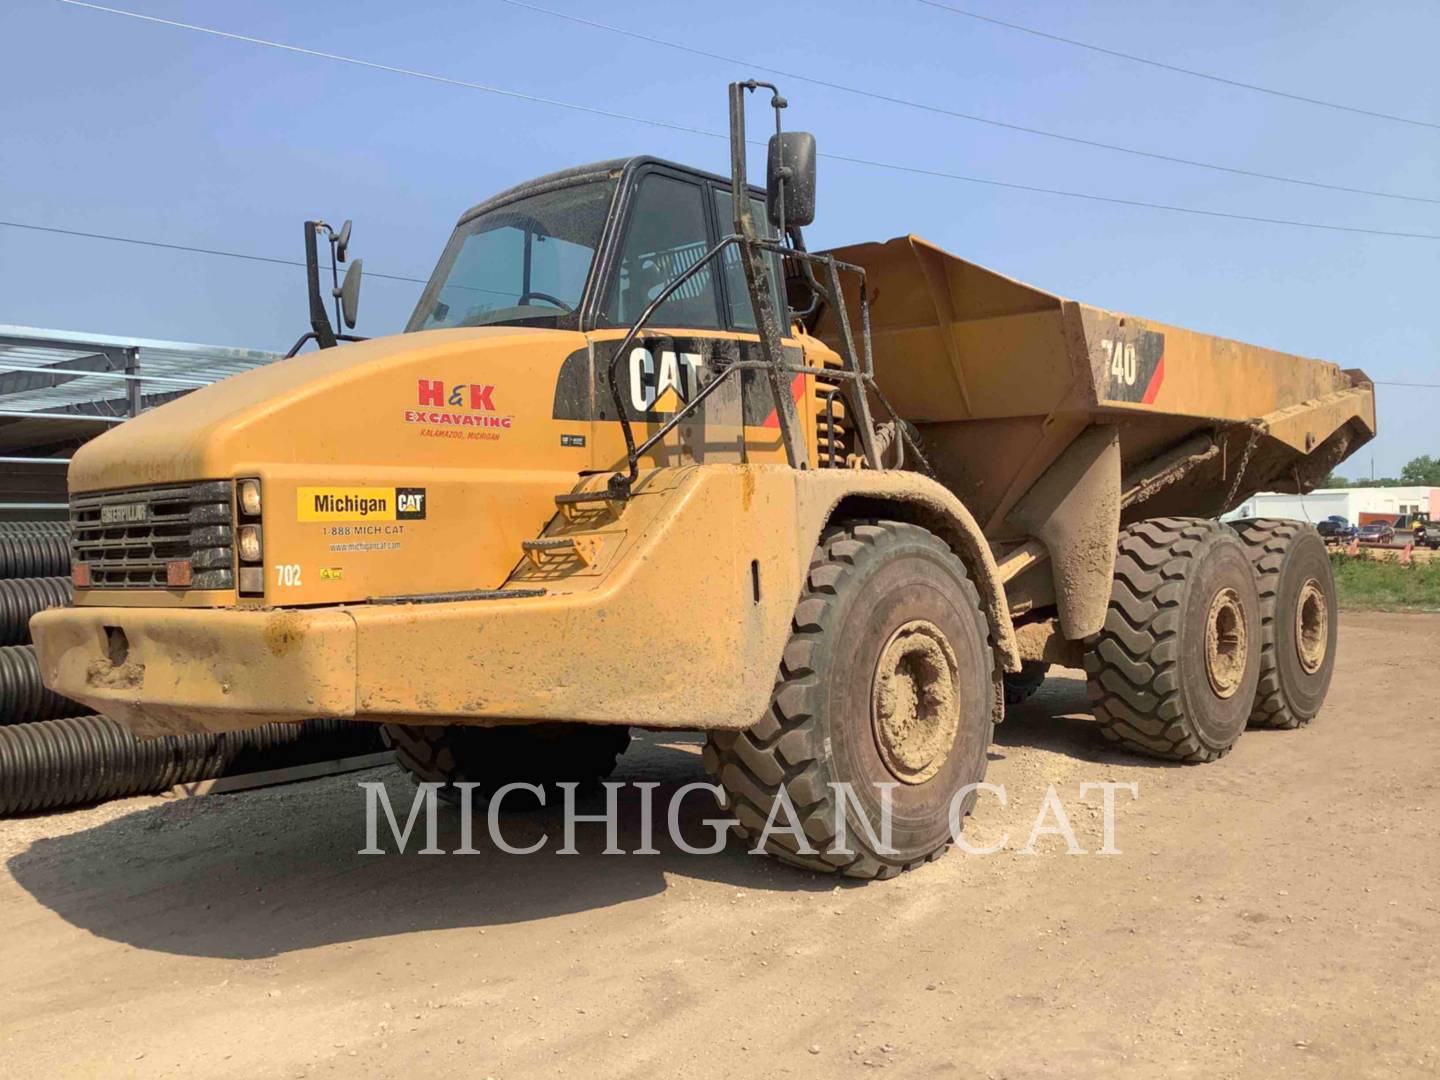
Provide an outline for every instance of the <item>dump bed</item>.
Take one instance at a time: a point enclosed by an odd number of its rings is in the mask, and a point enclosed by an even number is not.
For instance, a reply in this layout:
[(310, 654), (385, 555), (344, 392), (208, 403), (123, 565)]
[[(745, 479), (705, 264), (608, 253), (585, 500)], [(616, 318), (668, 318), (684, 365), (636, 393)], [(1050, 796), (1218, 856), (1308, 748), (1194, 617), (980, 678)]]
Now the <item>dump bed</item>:
[[(865, 268), (869, 289), (876, 381), (899, 415), (918, 425), (937, 472), (994, 533), (1016, 501), (1081, 433), (1095, 424), (1113, 425), (1119, 432), (1122, 466), (1132, 488), (1173, 456), (1205, 452), (1179, 481), (1132, 493), (1130, 515), (1220, 513), (1257, 489), (1306, 490), (1375, 433), (1373, 386), (1359, 371), (1092, 307), (1022, 284), (911, 236), (835, 249), (833, 255)], [(829, 334), (824, 316), (818, 332)]]

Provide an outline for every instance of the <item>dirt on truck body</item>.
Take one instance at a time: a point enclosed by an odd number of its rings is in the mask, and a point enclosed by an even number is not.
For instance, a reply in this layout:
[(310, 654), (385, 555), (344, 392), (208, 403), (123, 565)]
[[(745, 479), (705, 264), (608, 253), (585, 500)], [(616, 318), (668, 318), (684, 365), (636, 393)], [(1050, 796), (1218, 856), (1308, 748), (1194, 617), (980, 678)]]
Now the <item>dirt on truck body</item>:
[[(608, 774), (634, 726), (706, 730), (705, 762), (745, 830), (760, 834), (782, 804), (799, 816), (805, 837), (766, 834), (768, 850), (792, 863), (859, 876), (886, 876), (942, 853), (973, 802), (995, 723), (1040, 685), (1049, 663), (1083, 665), (1105, 737), (1145, 754), (1196, 762), (1224, 755), (1249, 723), (1296, 727), (1318, 711), (1335, 656), (1335, 589), (1318, 535), (1290, 521), (1216, 522), (1256, 489), (1305, 490), (1375, 433), (1373, 390), (1362, 373), (1087, 307), (1012, 281), (910, 237), (815, 254), (802, 243), (815, 206), (815, 140), (802, 132), (773, 137), (764, 189), (746, 183), (744, 96), (767, 85), (732, 84), (729, 177), (643, 157), (554, 173), (490, 199), (463, 215), (404, 334), (346, 343), (326, 316), (308, 230), (312, 335), (323, 348), (197, 391), (87, 444), (70, 466), (77, 591), (74, 606), (37, 615), (32, 626), (47, 683), (146, 735), (332, 716), (382, 723), (402, 766), (439, 783), (581, 780)], [(864, 831), (883, 813), (894, 826), (889, 846)]]

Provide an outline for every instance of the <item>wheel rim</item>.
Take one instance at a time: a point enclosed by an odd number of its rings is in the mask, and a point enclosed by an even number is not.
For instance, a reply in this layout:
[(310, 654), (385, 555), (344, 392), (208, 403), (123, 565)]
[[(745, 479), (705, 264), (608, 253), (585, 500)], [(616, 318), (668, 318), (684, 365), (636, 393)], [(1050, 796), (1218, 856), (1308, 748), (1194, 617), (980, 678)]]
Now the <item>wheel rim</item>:
[(956, 655), (939, 627), (926, 620), (914, 620), (899, 627), (890, 637), (877, 662), (872, 685), (872, 725), (877, 746), (887, 770), (904, 784), (920, 784), (934, 776), (944, 765), (958, 730), (961, 705)]
[(1306, 580), (1300, 591), (1295, 610), (1295, 642), (1299, 662), (1307, 673), (1312, 674), (1318, 672), (1325, 660), (1328, 649), (1329, 624), (1328, 605), (1322, 586), (1316, 578)]
[(1238, 594), (1234, 589), (1226, 588), (1219, 591), (1213, 599), (1207, 620), (1206, 647), (1206, 669), (1212, 688), (1218, 697), (1226, 699), (1234, 695), (1243, 680), (1246, 666), (1247, 630), (1243, 608)]

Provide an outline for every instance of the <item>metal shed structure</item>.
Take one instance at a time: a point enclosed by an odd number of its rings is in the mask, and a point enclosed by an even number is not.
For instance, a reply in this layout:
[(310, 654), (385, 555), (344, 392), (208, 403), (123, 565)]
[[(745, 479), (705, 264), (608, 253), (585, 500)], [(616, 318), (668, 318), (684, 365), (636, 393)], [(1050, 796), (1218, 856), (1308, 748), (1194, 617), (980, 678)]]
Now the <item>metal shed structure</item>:
[(0, 325), (0, 520), (20, 518), (63, 518), (67, 515), (65, 472), (72, 450), (112, 426), (196, 388), (277, 359), (277, 352), (5, 325)]

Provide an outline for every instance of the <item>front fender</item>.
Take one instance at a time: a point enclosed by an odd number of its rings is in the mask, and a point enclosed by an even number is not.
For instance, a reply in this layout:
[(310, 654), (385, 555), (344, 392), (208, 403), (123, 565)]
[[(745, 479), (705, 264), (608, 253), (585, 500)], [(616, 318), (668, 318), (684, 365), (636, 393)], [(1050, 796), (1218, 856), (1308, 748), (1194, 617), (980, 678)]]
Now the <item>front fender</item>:
[(981, 597), (997, 658), (1004, 671), (1019, 671), (1021, 662), (1015, 631), (994, 556), (978, 522), (960, 500), (941, 484), (920, 474), (903, 471), (819, 470), (797, 474), (797, 503), (807, 542), (800, 544), (806, 564), (824, 526), (832, 520), (869, 516), (899, 520), (922, 526), (944, 539), (964, 562)]

